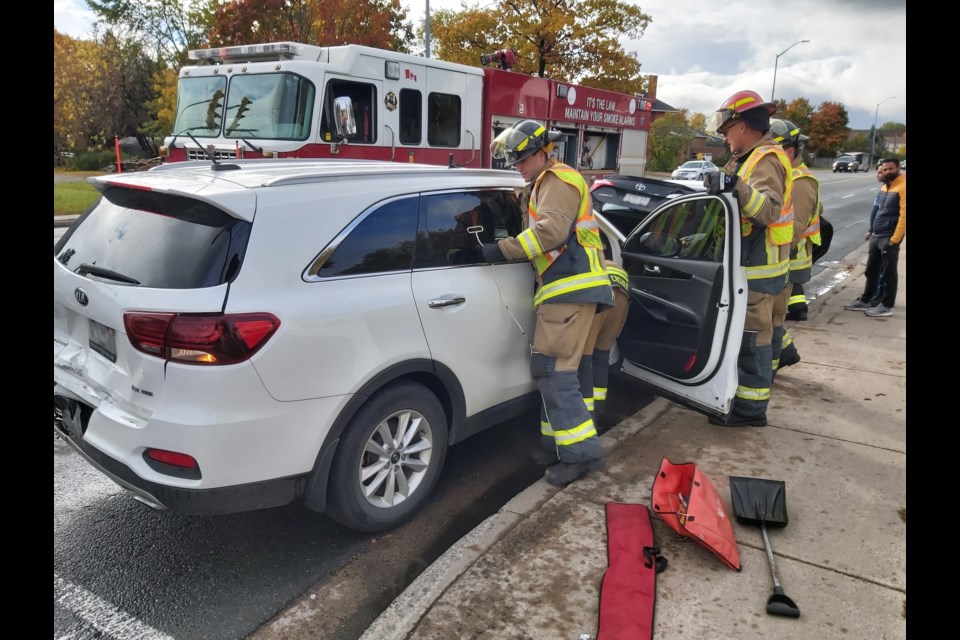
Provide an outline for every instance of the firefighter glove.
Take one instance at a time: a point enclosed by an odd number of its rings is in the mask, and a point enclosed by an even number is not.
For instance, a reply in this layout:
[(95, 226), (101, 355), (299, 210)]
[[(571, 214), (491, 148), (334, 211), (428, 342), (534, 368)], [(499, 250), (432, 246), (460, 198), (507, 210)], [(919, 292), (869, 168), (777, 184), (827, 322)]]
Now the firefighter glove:
[(505, 258), (499, 248), (498, 243), (483, 244), (482, 251), (484, 261), (489, 263), (505, 261)]
[(717, 194), (721, 192), (733, 192), (738, 179), (737, 174), (728, 175), (718, 171), (714, 171), (706, 174), (704, 180), (704, 186), (709, 194)]

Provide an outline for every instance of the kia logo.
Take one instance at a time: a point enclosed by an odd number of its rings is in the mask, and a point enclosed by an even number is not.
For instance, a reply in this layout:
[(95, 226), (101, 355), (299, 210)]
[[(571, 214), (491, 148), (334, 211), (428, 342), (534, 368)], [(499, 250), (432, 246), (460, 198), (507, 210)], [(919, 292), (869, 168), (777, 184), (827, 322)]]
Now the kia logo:
[(88, 294), (81, 288), (77, 288), (74, 293), (76, 299), (79, 304), (83, 306), (87, 306), (89, 302)]
[(637, 183), (635, 186), (636, 190), (641, 191), (645, 191), (646, 187), (646, 185), (642, 183)]

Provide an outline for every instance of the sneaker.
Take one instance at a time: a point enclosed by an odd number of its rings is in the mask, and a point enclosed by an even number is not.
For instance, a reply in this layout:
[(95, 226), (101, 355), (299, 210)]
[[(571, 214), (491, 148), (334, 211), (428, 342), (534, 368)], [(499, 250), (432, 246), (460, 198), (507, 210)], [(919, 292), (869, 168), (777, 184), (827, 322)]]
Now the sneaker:
[(548, 467), (559, 463), (559, 459), (555, 450), (549, 451), (541, 446), (537, 446), (531, 451), (530, 458), (536, 465)]
[(709, 424), (720, 426), (733, 427), (748, 426), (763, 427), (767, 426), (767, 420), (765, 412), (755, 416), (745, 416), (732, 412), (725, 419), (716, 417), (712, 415), (708, 417)]
[(867, 302), (863, 301), (858, 298), (858, 299), (851, 303), (846, 304), (843, 308), (846, 310), (862, 311), (865, 312), (870, 309), (871, 309), (871, 305)]
[(864, 315), (871, 317), (887, 317), (892, 316), (892, 309), (887, 307), (882, 304), (878, 304), (878, 305), (866, 311)]
[(561, 462), (548, 468), (545, 474), (545, 478), (548, 483), (555, 486), (564, 486), (584, 476), (591, 471), (595, 471), (604, 468), (606, 464), (605, 459), (602, 455), (596, 459), (575, 463), (571, 463)]

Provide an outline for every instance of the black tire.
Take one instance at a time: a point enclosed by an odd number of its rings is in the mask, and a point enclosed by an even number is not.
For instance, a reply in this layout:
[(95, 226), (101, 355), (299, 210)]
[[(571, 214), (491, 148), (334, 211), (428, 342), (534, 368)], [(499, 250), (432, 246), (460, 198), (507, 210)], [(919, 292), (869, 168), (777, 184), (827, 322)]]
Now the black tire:
[[(328, 515), (344, 526), (363, 533), (374, 533), (394, 528), (408, 519), (422, 506), (437, 482), (446, 455), (448, 438), (448, 424), (442, 407), (435, 395), (422, 385), (410, 382), (399, 382), (386, 387), (368, 400), (356, 414), (344, 432), (332, 465), (328, 494)], [(417, 430), (397, 444), (391, 441), (403, 427), (412, 427)]]

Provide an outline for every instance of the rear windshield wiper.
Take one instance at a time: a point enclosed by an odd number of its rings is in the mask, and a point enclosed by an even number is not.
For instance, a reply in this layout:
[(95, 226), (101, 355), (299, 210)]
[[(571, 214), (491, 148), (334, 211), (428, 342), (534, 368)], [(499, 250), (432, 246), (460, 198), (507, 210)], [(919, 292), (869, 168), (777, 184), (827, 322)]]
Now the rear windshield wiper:
[(135, 285), (141, 285), (140, 281), (115, 271), (87, 263), (83, 263), (74, 271), (79, 275), (92, 274), (96, 276), (111, 279), (117, 281)]

